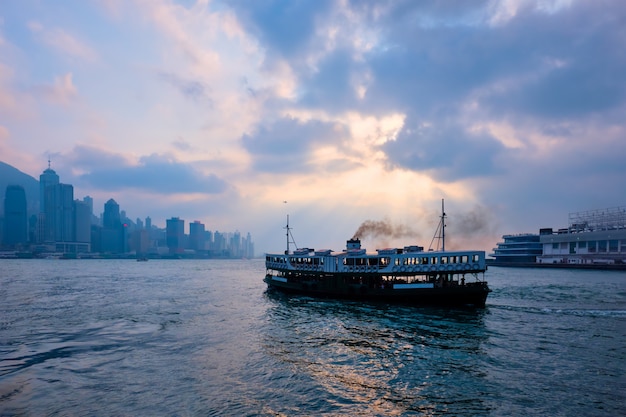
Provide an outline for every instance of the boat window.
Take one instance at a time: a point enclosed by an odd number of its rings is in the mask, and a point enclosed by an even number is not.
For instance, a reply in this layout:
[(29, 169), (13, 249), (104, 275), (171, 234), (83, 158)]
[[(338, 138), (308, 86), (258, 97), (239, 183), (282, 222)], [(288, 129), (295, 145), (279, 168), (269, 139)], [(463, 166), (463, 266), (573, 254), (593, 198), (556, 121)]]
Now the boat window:
[(379, 262), (381, 266), (388, 266), (390, 262), (390, 258), (388, 257), (382, 257), (384, 258), (380, 258)]
[(472, 257), (472, 262), (479, 262), (479, 255), (477, 254), (473, 254)]
[(395, 258), (394, 264), (397, 266), (401, 265), (400, 264), (400, 260), (399, 258)]
[(426, 257), (422, 257), (421, 259), (421, 263), (425, 265), (429, 263), (428, 260), (430, 258)]
[(450, 263), (458, 263), (458, 257), (456, 256), (451, 256), (450, 259)]
[(447, 264), (448, 262), (448, 256), (441, 256), (441, 264)]
[(368, 265), (371, 266), (377, 266), (378, 264), (378, 258), (368, 258)]
[(461, 258), (461, 263), (468, 263), (468, 256), (466, 255), (462, 255)]
[(431, 259), (430, 257), (431, 263), (432, 264), (437, 264), (438, 262), (438, 258), (436, 257), (432, 257)]

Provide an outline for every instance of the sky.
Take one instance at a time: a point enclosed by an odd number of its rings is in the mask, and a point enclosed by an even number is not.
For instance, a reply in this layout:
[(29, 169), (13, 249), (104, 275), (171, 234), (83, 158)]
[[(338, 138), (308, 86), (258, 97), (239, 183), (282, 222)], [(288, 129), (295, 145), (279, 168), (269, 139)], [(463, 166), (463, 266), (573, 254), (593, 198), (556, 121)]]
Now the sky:
[(0, 4), (0, 159), (37, 179), (50, 161), (63, 183), (73, 184), (75, 197), (92, 196), (96, 216), (109, 198), (114, 198), (131, 219), (149, 217), (161, 228), (169, 217), (202, 221), (208, 230), (250, 232), (258, 253), (284, 251), (287, 215), (297, 246), (341, 250), (363, 223), (378, 226), (378, 233), (360, 233), (367, 250), (415, 244), (429, 247), (445, 200), (447, 249), (492, 249), (503, 234), (536, 233), (542, 227), (568, 227), (568, 213), (626, 205), (626, 3), (622, 0), (359, 0), (180, 0), (3, 0)]

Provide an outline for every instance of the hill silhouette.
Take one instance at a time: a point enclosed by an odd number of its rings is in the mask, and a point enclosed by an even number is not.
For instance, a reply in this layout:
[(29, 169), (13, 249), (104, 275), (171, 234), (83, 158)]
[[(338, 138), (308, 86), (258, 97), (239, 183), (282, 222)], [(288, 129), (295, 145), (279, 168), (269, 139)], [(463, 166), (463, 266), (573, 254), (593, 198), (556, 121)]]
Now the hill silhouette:
[(28, 214), (29, 216), (38, 212), (39, 204), (39, 181), (31, 176), (6, 163), (0, 161), (0, 199), (2, 202), (0, 205), (0, 215), (4, 215), (4, 198), (7, 185), (20, 185), (24, 188), (26, 193)]

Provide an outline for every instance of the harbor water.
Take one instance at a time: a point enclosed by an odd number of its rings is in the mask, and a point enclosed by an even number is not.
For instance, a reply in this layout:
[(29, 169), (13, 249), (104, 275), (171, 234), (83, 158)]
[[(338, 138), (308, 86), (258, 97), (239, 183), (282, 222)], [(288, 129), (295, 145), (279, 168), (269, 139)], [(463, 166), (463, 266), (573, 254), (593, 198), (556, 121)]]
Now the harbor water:
[(143, 263), (130, 260), (1, 260), (0, 265), (0, 416), (392, 416), (423, 415), (470, 416), (626, 416), (626, 272), (491, 267), (486, 275), (492, 290), (485, 309), (430, 308), (331, 300), (268, 293), (262, 280), (265, 273), (263, 260), (152, 260)]

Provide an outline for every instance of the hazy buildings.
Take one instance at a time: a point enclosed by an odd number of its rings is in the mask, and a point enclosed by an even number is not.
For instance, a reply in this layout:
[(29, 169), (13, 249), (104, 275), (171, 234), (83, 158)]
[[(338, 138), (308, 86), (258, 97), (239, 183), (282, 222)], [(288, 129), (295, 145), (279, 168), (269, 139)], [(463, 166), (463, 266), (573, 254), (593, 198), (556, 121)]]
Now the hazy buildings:
[(27, 207), (26, 194), (24, 188), (18, 185), (9, 185), (6, 189), (4, 199), (4, 213), (3, 240), (4, 244), (8, 246), (17, 248), (27, 244), (27, 232), (28, 228), (27, 219)]
[(193, 258), (226, 258), (253, 257), (253, 246), (249, 235), (243, 239), (239, 233), (221, 233), (208, 231), (201, 221), (193, 221), (189, 227), (189, 235), (185, 234), (185, 221), (177, 217), (168, 218), (165, 230), (153, 225), (150, 217), (145, 217), (145, 222), (138, 218), (134, 224), (113, 198), (104, 203), (104, 212), (97, 218), (93, 212), (93, 199), (87, 195), (83, 200), (74, 199), (74, 186), (60, 182), (59, 176), (50, 166), (49, 160), (48, 166), (39, 177), (39, 202), (30, 202), (32, 206), (39, 207), (39, 213), (28, 218), (28, 201), (25, 189), (22, 185), (8, 186), (4, 198), (4, 218), (0, 218), (0, 245), (12, 251), (29, 251), (35, 256), (55, 256), (71, 254), (77, 257), (117, 256), (130, 256), (137, 255), (158, 257), (170, 254)]

